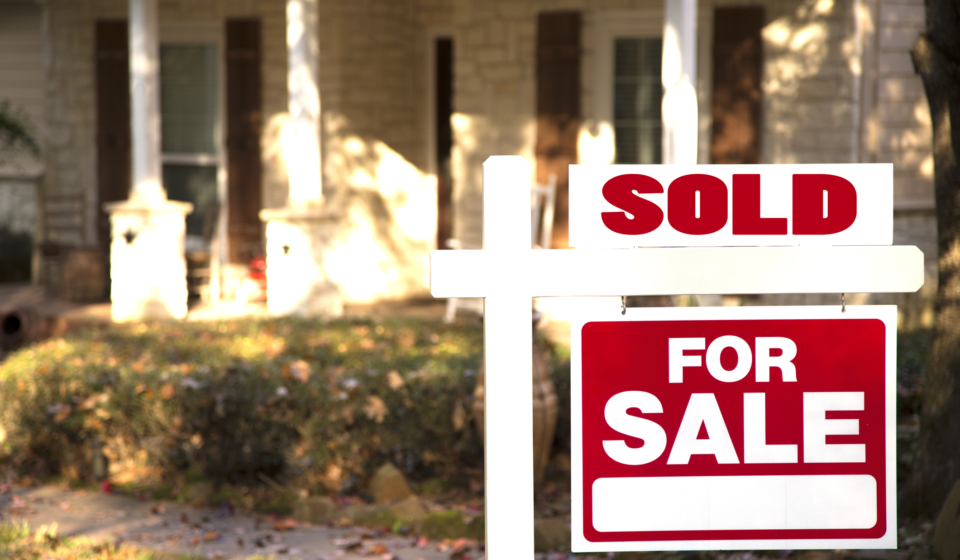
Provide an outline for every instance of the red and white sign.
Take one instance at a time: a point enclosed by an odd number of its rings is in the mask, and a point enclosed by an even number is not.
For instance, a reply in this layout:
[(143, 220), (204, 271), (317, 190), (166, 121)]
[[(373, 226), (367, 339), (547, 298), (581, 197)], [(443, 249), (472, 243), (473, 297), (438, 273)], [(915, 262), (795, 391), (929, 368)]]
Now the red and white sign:
[(895, 306), (847, 307), (844, 313), (839, 305), (826, 307), (650, 308), (575, 313), (572, 328), (572, 423), (573, 551), (729, 549), (895, 548), (896, 544), (895, 457)]
[(582, 248), (616, 248), (670, 246), (709, 246), (892, 245), (893, 164), (794, 164), (790, 165), (570, 165), (570, 246)]

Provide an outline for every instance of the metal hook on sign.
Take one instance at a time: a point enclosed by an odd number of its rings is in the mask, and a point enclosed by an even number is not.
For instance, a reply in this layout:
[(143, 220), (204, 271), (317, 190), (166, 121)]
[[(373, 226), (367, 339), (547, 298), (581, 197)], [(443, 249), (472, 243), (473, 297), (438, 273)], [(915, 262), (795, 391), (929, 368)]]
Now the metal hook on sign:
[(626, 296), (621, 296), (620, 302), (621, 304), (621, 315), (625, 315), (626, 309)]
[(841, 312), (844, 313), (845, 313), (845, 295), (843, 292), (841, 295)]

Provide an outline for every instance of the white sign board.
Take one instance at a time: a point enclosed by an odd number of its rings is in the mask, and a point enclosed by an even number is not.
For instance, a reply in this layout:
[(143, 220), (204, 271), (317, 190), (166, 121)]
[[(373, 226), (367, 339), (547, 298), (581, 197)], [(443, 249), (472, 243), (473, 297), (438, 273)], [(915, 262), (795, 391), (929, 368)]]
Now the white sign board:
[(632, 550), (896, 548), (895, 394), (896, 306), (836, 307), (642, 308), (576, 313), (573, 320), (571, 361), (573, 548), (574, 552)]
[(892, 245), (893, 164), (790, 164), (780, 165), (570, 165), (570, 247), (604, 248), (705, 246)]

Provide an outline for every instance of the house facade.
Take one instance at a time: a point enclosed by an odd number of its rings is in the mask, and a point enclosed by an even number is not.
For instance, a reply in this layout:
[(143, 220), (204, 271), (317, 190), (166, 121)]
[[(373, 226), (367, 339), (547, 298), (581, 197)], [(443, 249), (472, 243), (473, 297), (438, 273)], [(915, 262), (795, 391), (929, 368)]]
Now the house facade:
[[(553, 246), (566, 245), (566, 166), (571, 163), (660, 163), (662, 150), (661, 87), (664, 1), (657, 0), (156, 0), (154, 16), (159, 107), (157, 167), (167, 198), (192, 203), (180, 236), (192, 290), (206, 297), (233, 298), (254, 255), (266, 252), (271, 308), (279, 312), (335, 311), (344, 303), (428, 296), (428, 253), (451, 237), (477, 244), (481, 236), (481, 164), (490, 154), (521, 154), (531, 163), (531, 183), (557, 174), (559, 191)], [(914, 75), (908, 49), (925, 22), (921, 0), (700, 0), (697, 9), (697, 160), (701, 163), (820, 163), (893, 162), (895, 171), (895, 243), (920, 245), (928, 260), (928, 281), (918, 303), (935, 291), (936, 249), (929, 114), (919, 78)], [(0, 97), (22, 105), (37, 125), (44, 151), (38, 162), (0, 167), (0, 221), (33, 230), (36, 241), (34, 279), (66, 294), (106, 294), (111, 253), (138, 243), (136, 228), (114, 232), (103, 204), (128, 199), (135, 182), (138, 135), (131, 107), (131, 39), (143, 31), (131, 23), (131, 7), (148, 0), (0, 0), (0, 61)], [(908, 322), (928, 321), (929, 305), (910, 302)]]

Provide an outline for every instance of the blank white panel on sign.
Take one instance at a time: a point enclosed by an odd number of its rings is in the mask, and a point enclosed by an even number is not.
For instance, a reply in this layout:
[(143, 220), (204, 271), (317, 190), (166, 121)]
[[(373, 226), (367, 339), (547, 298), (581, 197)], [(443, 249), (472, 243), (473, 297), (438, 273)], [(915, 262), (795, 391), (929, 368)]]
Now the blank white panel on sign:
[(593, 525), (599, 532), (659, 531), (825, 529), (868, 529), (877, 523), (877, 483), (871, 475), (793, 475), (785, 476), (663, 477), (602, 478), (593, 483)]
[(570, 246), (581, 248), (673, 247), (686, 246), (791, 246), (892, 245), (893, 195), (893, 164), (785, 164), (779, 165), (570, 165)]

